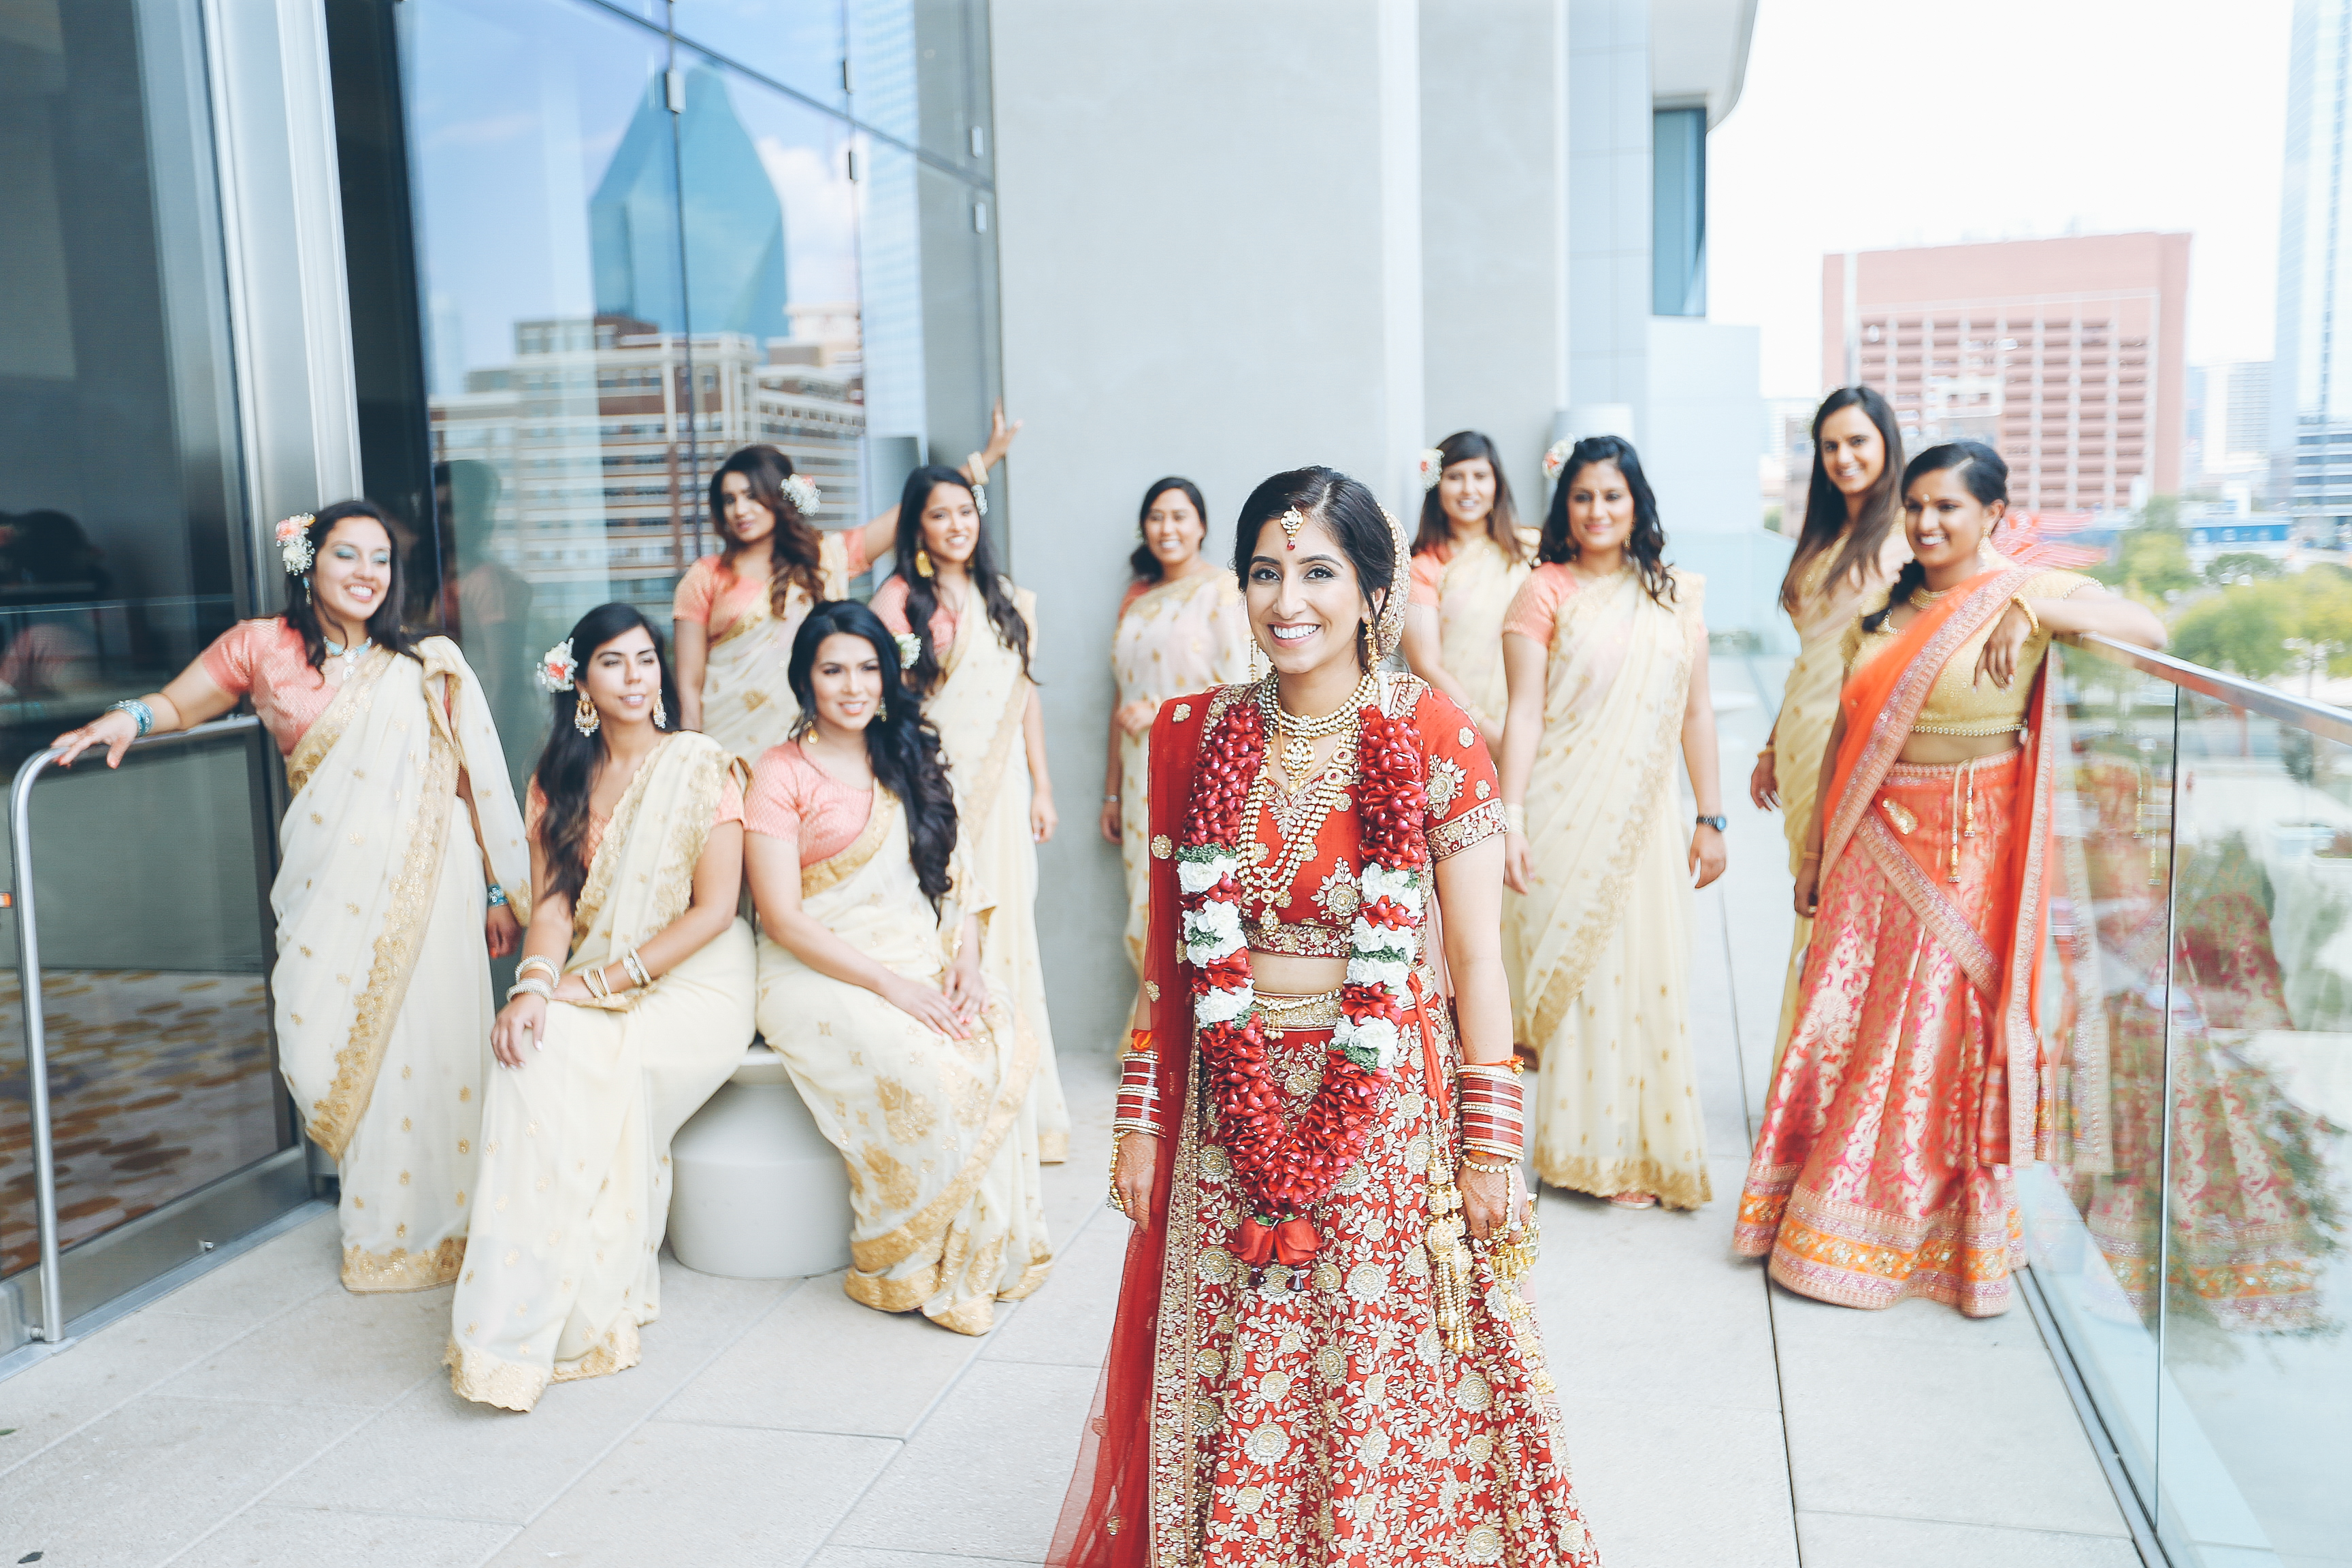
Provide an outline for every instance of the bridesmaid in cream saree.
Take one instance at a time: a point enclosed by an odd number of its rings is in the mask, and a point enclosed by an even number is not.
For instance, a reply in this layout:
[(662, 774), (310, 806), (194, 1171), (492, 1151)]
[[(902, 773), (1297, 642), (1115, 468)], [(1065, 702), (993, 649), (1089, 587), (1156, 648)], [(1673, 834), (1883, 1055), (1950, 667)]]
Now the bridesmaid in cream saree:
[(488, 959), (512, 952), (520, 932), (507, 900), (528, 900), (530, 877), (505, 763), (480, 686), (454, 643), (436, 636), (412, 642), (400, 624), (401, 571), (385, 516), (369, 501), (347, 501), (279, 524), (278, 548), (294, 584), (283, 616), (238, 623), (161, 692), (117, 704), (100, 719), (58, 739), (68, 764), (89, 745), (106, 746), (111, 766), (136, 735), (193, 727), (226, 713), (246, 696), (286, 756), (292, 801), (280, 827), (280, 867), (271, 892), (278, 950), (270, 982), (281, 1070), (310, 1137), (338, 1162), (343, 1285), (357, 1292), (414, 1290), (446, 1284), (466, 1255), (467, 1206), (492, 1001)]
[(872, 599), (872, 610), (898, 639), (908, 681), (938, 733), (956, 793), (962, 851), (995, 903), (983, 964), (990, 987), (1008, 1006), (1015, 1031), (1033, 1040), (1038, 1065), (1034, 1084), (1042, 1159), (1052, 1164), (1066, 1159), (1071, 1122), (1056, 1068), (1035, 925), (1036, 845), (1049, 840), (1058, 823), (1046, 766), (1042, 709), (1029, 669), (1035, 645), (1035, 600), (995, 570), (973, 487), (955, 469), (935, 466), (916, 469), (902, 490), (896, 569)]
[(530, 801), (534, 879), (540, 889), (516, 983), (489, 1037), (499, 1066), (488, 1089), (473, 1204), (473, 1246), (455, 1294), (446, 1360), (458, 1395), (515, 1411), (530, 1411), (549, 1384), (614, 1373), (638, 1363), (641, 1329), (659, 1316), (659, 1253), (668, 1212), (671, 1138), (740, 1063), (752, 1036), (753, 949), (749, 927), (735, 915), (741, 884), (741, 763), (706, 736), (667, 731), (670, 683), (655, 630), (633, 606), (610, 603), (588, 613), (542, 663), (541, 682), (554, 692), (551, 735), (536, 771)]
[(1530, 571), (1538, 531), (1519, 528), (1507, 479), (1491, 438), (1475, 430), (1456, 431), (1423, 456), (1421, 479), (1426, 491), (1413, 548), (1411, 603), (1405, 623), (1403, 651), (1411, 669), (1468, 711), (1492, 751), (1500, 751), (1508, 696), (1500, 645), (1502, 616)]
[[(1565, 461), (1543, 533), (1542, 558), (1502, 623), (1511, 700), (1499, 778), (1508, 826), (1505, 881), (1522, 896), (1505, 909), (1504, 942), (1517, 954), (1518, 1038), (1540, 1053), (1533, 1147), (1541, 1179), (1633, 1207), (1694, 1208), (1711, 1197), (1688, 1026), (1690, 888), (1710, 884), (1726, 866), (1716, 735), (1708, 691), (1702, 578), (1660, 565), (1664, 536), (1634, 448), (1613, 436), (1580, 440)], [(1679, 749), (1697, 800), (1697, 824), (1685, 848), (1673, 768)]]
[(997, 938), (987, 893), (957, 849), (958, 805), (939, 760), (939, 742), (900, 682), (894, 639), (866, 606), (842, 603), (814, 612), (799, 635), (791, 670), (807, 718), (798, 737), (761, 760), (747, 811), (751, 882), (761, 920), (759, 1018), (824, 1133), (843, 1153), (850, 1179), (854, 1218), (847, 1295), (881, 1311), (917, 1310), (958, 1333), (987, 1332), (997, 1300), (1021, 1300), (1041, 1284), (1053, 1260), (1040, 1198), (1038, 1144), (1029, 1088), (1039, 1059), (1036, 1038), (1017, 1029), (985, 978), (984, 942)]
[(1189, 480), (1171, 476), (1157, 481), (1146, 493), (1139, 527), (1143, 539), (1129, 559), (1136, 576), (1121, 602), (1111, 651), (1118, 703), (1111, 717), (1101, 832), (1106, 840), (1121, 847), (1129, 901), (1125, 940), (1129, 961), (1140, 975), (1149, 915), (1148, 800), (1150, 732), (1161, 703), (1186, 693), (1244, 681), (1249, 676), (1251, 642), (1240, 589), (1230, 574), (1216, 568), (1201, 555), (1208, 526), (1200, 490)]
[[(1867, 386), (1834, 390), (1822, 404), (1811, 425), (1815, 449), (1805, 518), (1780, 595), (1800, 637), (1801, 650), (1788, 675), (1777, 720), (1750, 774), (1750, 798), (1759, 809), (1782, 809), (1790, 875), (1799, 874), (1824, 752), (1835, 716), (1843, 673), (1843, 634), (1866, 605), (1876, 603), (1909, 553), (1900, 525), (1899, 478), (1905, 463), (1899, 423), (1884, 396)], [(1795, 922), (1772, 1060), (1776, 1069), (1794, 1020), (1801, 973), (1813, 922), (1801, 916)]]

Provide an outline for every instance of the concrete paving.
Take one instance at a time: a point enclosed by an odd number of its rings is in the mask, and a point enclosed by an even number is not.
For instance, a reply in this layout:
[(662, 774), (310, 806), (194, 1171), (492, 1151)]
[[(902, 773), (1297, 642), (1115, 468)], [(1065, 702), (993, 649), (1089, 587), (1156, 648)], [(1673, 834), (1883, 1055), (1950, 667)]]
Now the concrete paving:
[[(930, 1568), (1039, 1561), (1059, 1506), (1107, 1336), (1126, 1223), (1101, 1205), (1111, 1093), (1108, 1055), (1066, 1040), (1063, 1070), (1076, 1121), (1073, 1159), (1045, 1177), (1061, 1262), (1048, 1285), (978, 1341), (851, 1304), (835, 1277), (760, 1283), (704, 1277), (665, 1258), (664, 1318), (646, 1333), (644, 1364), (615, 1377), (553, 1387), (527, 1418), (472, 1406), (452, 1396), (438, 1363), (449, 1292), (359, 1299), (339, 1289), (331, 1215), (289, 1231), (1, 1384), (0, 1557), (53, 1568), (546, 1564)], [(1581, 1496), (1611, 1568), (2130, 1567), (2140, 1560), (2049, 1354), (2024, 1310), (1982, 1323), (1926, 1302), (1866, 1315), (1794, 1298), (1727, 1253), (1750, 1123), (1759, 1106), (1788, 939), (1788, 886), (1778, 822), (1747, 807), (1741, 784), (1767, 719), (1753, 704), (1722, 715), (1733, 868), (1697, 901), (1694, 993), (1716, 1200), (1695, 1215), (1625, 1211), (1556, 1192), (1542, 1197), (1545, 1251), (1535, 1279)], [(1717, 690), (1752, 691), (1738, 661), (1717, 660)]]

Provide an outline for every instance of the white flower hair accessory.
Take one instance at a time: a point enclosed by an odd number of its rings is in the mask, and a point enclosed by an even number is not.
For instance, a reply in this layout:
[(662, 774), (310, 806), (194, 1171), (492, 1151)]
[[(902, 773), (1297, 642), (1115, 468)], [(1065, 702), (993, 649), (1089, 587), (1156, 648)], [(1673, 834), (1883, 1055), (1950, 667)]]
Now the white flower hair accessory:
[(1542, 460), (1542, 470), (1547, 481), (1557, 481), (1575, 445), (1574, 439), (1564, 437), (1554, 442), (1547, 451)]
[(289, 516), (276, 525), (275, 539), (279, 550), (284, 569), (289, 575), (300, 576), (310, 569), (316, 551), (307, 532), (315, 521), (314, 513)]
[(972, 486), (971, 491), (977, 514), (982, 517), (987, 516), (989, 509), (985, 483)]
[(1425, 492), (1439, 482), (1445, 464), (1442, 449), (1433, 447), (1422, 450), (1416, 460), (1416, 471), (1421, 489)]
[(815, 509), (821, 500), (821, 490), (814, 481), (803, 475), (796, 473), (785, 479), (780, 486), (781, 493), (794, 509), (804, 517)]
[(894, 642), (902, 666), (910, 666), (919, 658), (921, 649), (920, 637), (916, 634), (910, 631), (894, 634)]
[(572, 639), (567, 638), (548, 650), (542, 657), (535, 674), (535, 679), (541, 689), (551, 694), (573, 689), (578, 668)]

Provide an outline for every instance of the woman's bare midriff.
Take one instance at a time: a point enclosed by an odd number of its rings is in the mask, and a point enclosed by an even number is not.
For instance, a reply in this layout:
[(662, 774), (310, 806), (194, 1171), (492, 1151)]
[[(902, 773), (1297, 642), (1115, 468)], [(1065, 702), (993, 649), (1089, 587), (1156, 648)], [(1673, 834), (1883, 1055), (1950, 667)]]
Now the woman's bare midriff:
[(1902, 763), (1918, 765), (1945, 765), (2001, 755), (2016, 749), (2021, 742), (2016, 732), (2001, 734), (1973, 736), (1914, 733), (1906, 742), (1898, 757)]
[(1346, 960), (1267, 952), (1254, 949), (1250, 951), (1253, 989), (1259, 994), (1287, 995), (1315, 994), (1339, 987), (1345, 980)]

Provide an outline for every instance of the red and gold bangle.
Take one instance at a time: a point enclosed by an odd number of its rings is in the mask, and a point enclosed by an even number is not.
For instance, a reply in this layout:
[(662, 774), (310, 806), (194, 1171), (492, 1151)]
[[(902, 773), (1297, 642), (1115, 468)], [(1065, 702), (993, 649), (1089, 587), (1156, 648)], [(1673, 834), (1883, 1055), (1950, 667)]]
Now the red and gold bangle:
[(1458, 1083), (1464, 1150), (1516, 1163), (1522, 1155), (1525, 1144), (1523, 1093), (1517, 1060), (1507, 1064), (1463, 1064)]
[[(1156, 1053), (1148, 1048), (1139, 1050), (1130, 1049), (1120, 1058), (1120, 1079), (1117, 1095), (1113, 1125), (1115, 1132), (1138, 1131), (1158, 1135), (1163, 1131), (1164, 1117), (1160, 1098)], [(1136, 1031), (1148, 1042), (1150, 1037), (1148, 1031)]]

